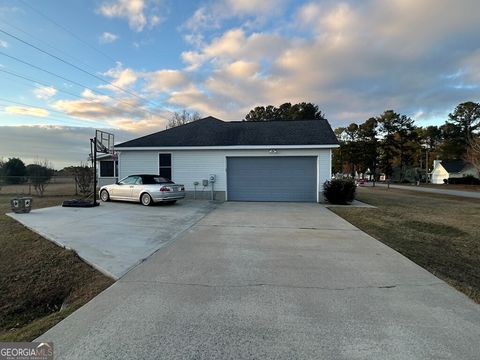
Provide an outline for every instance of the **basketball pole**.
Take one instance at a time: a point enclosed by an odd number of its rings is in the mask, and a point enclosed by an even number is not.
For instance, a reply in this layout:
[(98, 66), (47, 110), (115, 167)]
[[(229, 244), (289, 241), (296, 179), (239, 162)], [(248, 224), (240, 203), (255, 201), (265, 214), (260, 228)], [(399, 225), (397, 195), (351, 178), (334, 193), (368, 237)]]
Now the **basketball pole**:
[(96, 191), (97, 185), (97, 143), (97, 138), (96, 135), (93, 139), (94, 143), (93, 151), (94, 165), (94, 177), (93, 196), (93, 205), (96, 206), (97, 204), (97, 195)]

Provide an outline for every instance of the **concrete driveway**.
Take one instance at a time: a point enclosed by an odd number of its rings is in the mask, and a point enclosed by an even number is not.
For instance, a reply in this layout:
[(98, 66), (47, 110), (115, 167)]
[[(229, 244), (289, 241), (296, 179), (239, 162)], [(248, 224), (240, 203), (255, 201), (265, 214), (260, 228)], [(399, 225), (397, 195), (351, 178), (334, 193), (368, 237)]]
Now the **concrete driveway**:
[(158, 205), (147, 207), (135, 203), (119, 202), (101, 203), (100, 207), (90, 208), (64, 208), (60, 206), (34, 210), (28, 214), (7, 214), (27, 227), (62, 246), (76, 251), (80, 257), (104, 273), (116, 279), (122, 276), (130, 269), (194, 224), (214, 208), (214, 204), (204, 201), (194, 201), (182, 200), (173, 205)]
[(480, 352), (480, 307), (446, 284), (386, 246), (362, 232), (318, 204), (224, 203), (86, 305), (40, 337), (39, 341), (54, 341), (57, 359), (337, 359), (477, 359)]

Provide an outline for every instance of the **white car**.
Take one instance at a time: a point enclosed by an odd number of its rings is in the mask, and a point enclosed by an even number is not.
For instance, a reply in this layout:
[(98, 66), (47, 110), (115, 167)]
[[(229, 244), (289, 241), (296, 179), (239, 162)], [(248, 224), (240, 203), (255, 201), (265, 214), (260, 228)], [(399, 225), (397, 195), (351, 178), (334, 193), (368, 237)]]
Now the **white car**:
[(140, 175), (130, 175), (113, 184), (102, 186), (99, 192), (100, 199), (105, 202), (111, 200), (133, 201), (135, 202), (139, 201), (143, 205), (147, 206), (157, 202), (161, 202), (169, 204), (173, 204), (178, 200), (185, 198), (185, 189), (184, 185), (176, 184), (171, 180), (155, 175), (142, 174)]

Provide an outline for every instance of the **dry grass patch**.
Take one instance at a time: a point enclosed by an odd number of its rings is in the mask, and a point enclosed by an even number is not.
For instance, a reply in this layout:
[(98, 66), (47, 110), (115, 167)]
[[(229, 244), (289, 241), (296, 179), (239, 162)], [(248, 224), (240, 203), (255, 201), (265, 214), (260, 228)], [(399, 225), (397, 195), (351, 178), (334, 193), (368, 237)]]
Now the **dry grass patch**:
[[(480, 192), (480, 185), (474, 185), (452, 184), (425, 184), (421, 183), (420, 187), (436, 189), (449, 190), (463, 191), (476, 192)], [(394, 184), (397, 185), (401, 185), (406, 187), (407, 188), (410, 186), (416, 186), (414, 185), (410, 185)]]
[(331, 210), (366, 232), (399, 252), (466, 294), (480, 304), (480, 226), (480, 204), (479, 200), (401, 190), (376, 187), (377, 188), (359, 188), (357, 199), (377, 207), (376, 209), (354, 208), (332, 208)]
[[(4, 214), (10, 210), (9, 196), (0, 196), (0, 332), (0, 341), (31, 341), (67, 316), (113, 283), (113, 280), (105, 276), (82, 261), (75, 252), (60, 247), (38, 235)], [(58, 205), (65, 199), (58, 197), (46, 197), (42, 198), (34, 198), (34, 208)]]

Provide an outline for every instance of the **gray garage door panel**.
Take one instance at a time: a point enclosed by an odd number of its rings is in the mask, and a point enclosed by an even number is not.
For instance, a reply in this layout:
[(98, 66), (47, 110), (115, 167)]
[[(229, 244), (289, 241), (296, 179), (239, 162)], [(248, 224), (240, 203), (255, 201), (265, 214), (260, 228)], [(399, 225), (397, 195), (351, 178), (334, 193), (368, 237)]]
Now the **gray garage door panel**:
[(317, 201), (317, 157), (231, 157), (227, 159), (227, 182), (228, 200), (233, 201), (296, 201), (313, 202)]

